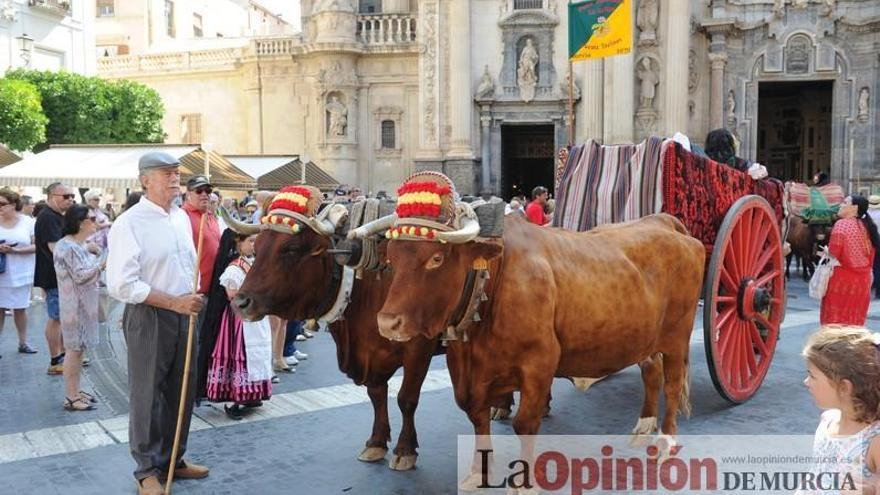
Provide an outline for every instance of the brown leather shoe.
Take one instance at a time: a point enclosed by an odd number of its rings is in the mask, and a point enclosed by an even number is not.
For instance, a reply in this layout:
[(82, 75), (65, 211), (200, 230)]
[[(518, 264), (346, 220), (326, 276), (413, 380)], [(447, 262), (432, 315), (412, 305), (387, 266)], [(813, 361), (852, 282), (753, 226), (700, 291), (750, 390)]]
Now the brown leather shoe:
[(157, 476), (150, 476), (141, 480), (136, 480), (138, 485), (138, 495), (164, 495), (164, 487), (161, 485)]
[(185, 465), (175, 469), (174, 474), (175, 479), (199, 479), (207, 477), (209, 473), (209, 468), (185, 460), (181, 462)]

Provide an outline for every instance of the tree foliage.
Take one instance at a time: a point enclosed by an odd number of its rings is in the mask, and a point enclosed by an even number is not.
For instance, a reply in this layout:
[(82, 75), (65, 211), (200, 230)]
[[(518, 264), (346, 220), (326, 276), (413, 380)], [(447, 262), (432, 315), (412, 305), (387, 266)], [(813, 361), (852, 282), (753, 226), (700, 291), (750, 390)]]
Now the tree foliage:
[(36, 145), (45, 141), (47, 120), (42, 110), (40, 94), (32, 84), (24, 81), (0, 79), (0, 142), (17, 151), (26, 151), (31, 149)]
[(126, 80), (116, 81), (106, 81), (96, 77), (89, 77), (67, 72), (36, 71), (21, 69), (16, 69), (6, 73), (6, 79), (22, 80), (32, 83), (42, 96), (42, 108), (49, 121), (47, 128), (45, 144), (100, 144), (161, 142), (164, 138), (161, 124), (164, 108), (160, 97), (156, 91), (142, 84)]

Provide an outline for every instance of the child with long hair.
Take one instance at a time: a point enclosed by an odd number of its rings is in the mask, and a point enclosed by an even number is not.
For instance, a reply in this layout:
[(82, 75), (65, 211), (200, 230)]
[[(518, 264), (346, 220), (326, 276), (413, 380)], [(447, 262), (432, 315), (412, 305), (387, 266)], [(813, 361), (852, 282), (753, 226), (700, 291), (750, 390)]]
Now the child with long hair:
[(818, 407), (824, 410), (814, 438), (813, 453), (816, 462), (813, 469), (818, 472), (849, 473), (863, 493), (878, 494), (880, 463), (880, 334), (873, 334), (861, 327), (824, 327), (810, 338), (803, 352), (807, 362), (808, 375), (804, 382)]
[(226, 413), (233, 419), (241, 419), (245, 408), (256, 407), (271, 396), (271, 338), (269, 326), (265, 320), (257, 322), (244, 322), (234, 310), (230, 302), (238, 292), (254, 260), (254, 244), (256, 235), (249, 236), (237, 234), (227, 229), (223, 234), (217, 262), (224, 269), (218, 276), (216, 271), (212, 283), (211, 302), (207, 310), (216, 315), (223, 315), (219, 318), (207, 318), (203, 329), (204, 341), (209, 347), (203, 349), (206, 354), (207, 373), (204, 392), (209, 400), (216, 402), (234, 402), (232, 406), (225, 406)]

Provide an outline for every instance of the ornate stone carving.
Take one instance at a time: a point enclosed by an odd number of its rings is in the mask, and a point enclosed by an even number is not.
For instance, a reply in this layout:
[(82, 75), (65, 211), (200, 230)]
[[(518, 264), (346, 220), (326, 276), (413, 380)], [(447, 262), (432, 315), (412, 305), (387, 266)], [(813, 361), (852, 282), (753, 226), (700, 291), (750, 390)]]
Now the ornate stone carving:
[(698, 89), (700, 80), (700, 74), (697, 65), (697, 53), (693, 50), (689, 50), (688, 71), (688, 91), (691, 95)]
[(581, 94), (576, 78), (571, 82), (571, 73), (568, 73), (564, 79), (559, 83), (560, 93), (566, 101), (569, 97), (569, 89), (571, 86), (571, 100), (580, 100)]
[(520, 96), (523, 101), (528, 103), (534, 99), (535, 93), (535, 87), (538, 81), (537, 72), (537, 67), (539, 60), (538, 52), (531, 38), (527, 38), (526, 43), (520, 54), (517, 72), (517, 81), (520, 91)]
[(792, 0), (792, 6), (796, 9), (802, 10), (807, 8), (808, 4), (809, 4), (809, 0)]
[(640, 95), (639, 110), (654, 110), (654, 102), (656, 95), (656, 88), (659, 83), (660, 79), (658, 71), (653, 65), (650, 57), (643, 57), (638, 64), (637, 74), (638, 78), (641, 82), (640, 87)]
[(350, 0), (317, 0), (312, 9), (312, 13), (315, 13), (329, 11), (356, 12), (355, 8)]
[(870, 88), (866, 86), (861, 88), (859, 93), (858, 108), (858, 118), (860, 122), (864, 123), (868, 122), (869, 118), (870, 106)]
[(0, 2), (0, 21), (6, 21), (12, 23), (16, 21), (16, 10), (11, 0), (4, 0)]
[(341, 102), (338, 95), (333, 94), (325, 107), (327, 114), (327, 120), (328, 124), (327, 133), (329, 137), (340, 137), (346, 135), (348, 124), (348, 110), (344, 103)]
[(357, 85), (357, 76), (353, 72), (344, 70), (340, 61), (333, 61), (329, 67), (320, 69), (317, 77), (318, 81), (322, 88), (322, 94), (333, 88), (346, 85)]
[(638, 8), (636, 22), (640, 32), (638, 44), (641, 46), (646, 46), (655, 45), (657, 41), (656, 33), (659, 17), (659, 2), (656, 0), (640, 0)]
[(488, 65), (485, 65), (484, 71), (479, 85), (477, 89), (476, 96), (477, 99), (488, 99), (494, 96), (495, 84), (489, 70)]
[(832, 15), (836, 8), (837, 0), (822, 0), (823, 7), (822, 14), (827, 17)]
[(773, 5), (773, 14), (777, 17), (782, 17), (784, 13), (785, 8), (786, 0), (774, 0)]
[(812, 43), (810, 39), (802, 35), (797, 35), (790, 39), (786, 48), (786, 72), (790, 74), (803, 74), (808, 72), (810, 67), (810, 56), (812, 52)]

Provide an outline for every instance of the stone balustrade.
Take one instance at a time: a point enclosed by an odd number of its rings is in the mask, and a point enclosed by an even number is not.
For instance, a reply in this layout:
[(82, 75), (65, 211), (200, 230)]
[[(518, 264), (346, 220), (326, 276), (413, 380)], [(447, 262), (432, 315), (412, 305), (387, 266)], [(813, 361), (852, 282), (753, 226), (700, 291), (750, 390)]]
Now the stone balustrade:
[(259, 57), (268, 57), (292, 55), (294, 52), (294, 47), (298, 44), (298, 40), (290, 37), (284, 37), (282, 38), (262, 38), (254, 40), (252, 46), (253, 52)]
[(388, 45), (416, 43), (416, 17), (409, 14), (376, 14), (372, 15), (358, 15), (358, 40), (367, 45)]
[(187, 52), (181, 52), (140, 55), (128, 55), (108, 57), (102, 57), (97, 60), (98, 72), (102, 74), (140, 72), (184, 71), (194, 69), (231, 67), (242, 58), (242, 50), (238, 47)]

